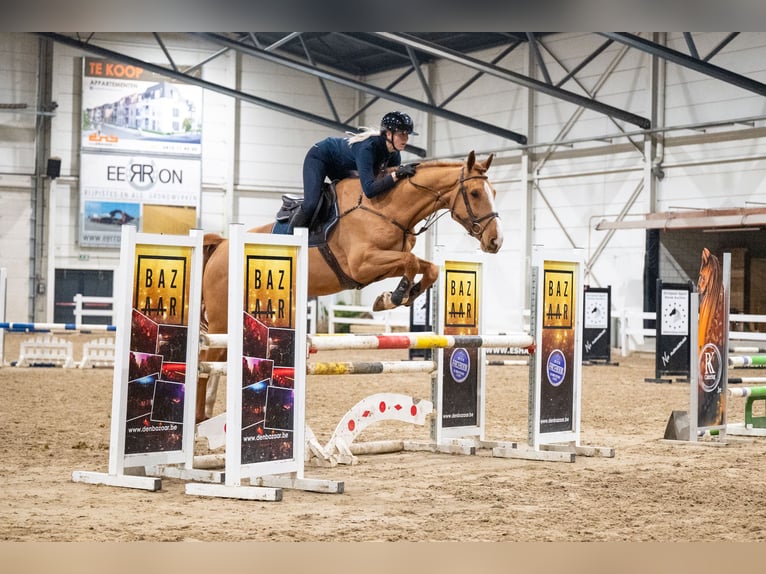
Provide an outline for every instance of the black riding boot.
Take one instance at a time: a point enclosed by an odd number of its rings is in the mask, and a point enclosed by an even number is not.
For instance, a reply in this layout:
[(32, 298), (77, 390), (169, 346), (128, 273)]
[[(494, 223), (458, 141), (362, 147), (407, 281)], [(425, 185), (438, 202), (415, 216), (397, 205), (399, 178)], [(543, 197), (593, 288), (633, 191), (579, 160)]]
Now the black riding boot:
[(289, 223), (288, 227), (288, 231), (291, 235), (295, 227), (307, 227), (310, 222), (310, 215), (305, 212), (302, 205), (295, 212)]

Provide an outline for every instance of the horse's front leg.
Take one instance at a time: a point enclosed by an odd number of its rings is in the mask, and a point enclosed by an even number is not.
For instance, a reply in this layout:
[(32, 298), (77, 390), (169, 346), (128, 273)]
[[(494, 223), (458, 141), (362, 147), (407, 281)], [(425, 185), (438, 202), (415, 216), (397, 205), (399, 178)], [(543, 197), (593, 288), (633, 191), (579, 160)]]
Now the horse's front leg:
[(405, 305), (410, 306), (419, 295), (423, 293), (433, 285), (438, 278), (439, 269), (436, 265), (428, 261), (422, 259), (418, 259), (419, 265), (420, 265), (419, 272), (421, 275), (421, 280), (417, 282), (410, 288)]
[(408, 301), (411, 288), (420, 269), (419, 258), (409, 252), (393, 251), (384, 251), (374, 252), (366, 251), (360, 252), (359, 257), (349, 259), (349, 267), (352, 271), (352, 277), (361, 282), (367, 283), (393, 277), (402, 277), (400, 283), (393, 292), (386, 292), (380, 295), (373, 305), (373, 311), (379, 311), (393, 309)]
[[(403, 277), (395, 290), (391, 292), (390, 299), (391, 303), (395, 306), (411, 306), (417, 297), (424, 292), (434, 284), (438, 277), (438, 267), (432, 263), (418, 258), (419, 269), (417, 274), (421, 274), (421, 280), (413, 284), (407, 277)], [(384, 296), (382, 295), (378, 299)]]

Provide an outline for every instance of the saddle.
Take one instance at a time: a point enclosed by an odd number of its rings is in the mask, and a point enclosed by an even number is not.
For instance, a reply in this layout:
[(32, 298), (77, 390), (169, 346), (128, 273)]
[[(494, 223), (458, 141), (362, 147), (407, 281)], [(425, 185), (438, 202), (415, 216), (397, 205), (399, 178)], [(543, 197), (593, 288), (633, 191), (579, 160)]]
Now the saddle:
[[(330, 233), (339, 220), (339, 211), (335, 186), (335, 181), (328, 183), (323, 183), (319, 202), (317, 208), (310, 218), (308, 246), (318, 246), (326, 243)], [(282, 197), (282, 205), (276, 216), (276, 223), (272, 233), (287, 234), (289, 225), (298, 209), (303, 203), (304, 197), (285, 193)]]

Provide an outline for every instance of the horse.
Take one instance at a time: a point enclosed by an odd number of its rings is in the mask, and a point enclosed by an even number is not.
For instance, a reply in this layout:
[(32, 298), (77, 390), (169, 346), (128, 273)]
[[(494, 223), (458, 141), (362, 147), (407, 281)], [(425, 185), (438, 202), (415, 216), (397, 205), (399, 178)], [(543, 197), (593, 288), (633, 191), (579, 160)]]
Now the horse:
[[(347, 178), (335, 183), (338, 219), (323, 245), (309, 246), (308, 296), (328, 295), (352, 288), (358, 289), (387, 278), (402, 277), (395, 290), (381, 293), (373, 304), (373, 311), (392, 309), (399, 306), (410, 306), (417, 297), (438, 280), (438, 266), (411, 253), (417, 237), (435, 222), (445, 210), (479, 243), (483, 252), (498, 253), (503, 243), (502, 227), (495, 205), (496, 192), (486, 175), (494, 155), (479, 163), (472, 150), (465, 161), (434, 160), (419, 164), (415, 175), (398, 181), (386, 194), (372, 198), (364, 196), (358, 178)], [(203, 236), (202, 325), (210, 334), (227, 332), (228, 302), (228, 241), (219, 235), (208, 233)], [(197, 423), (212, 416), (218, 377), (212, 374), (209, 381), (204, 377), (199, 378), (196, 408)], [(212, 348), (203, 351), (200, 360), (223, 361), (227, 350)], [(271, 223), (249, 230), (254, 233), (272, 233), (275, 224)], [(417, 232), (414, 227), (422, 222), (422, 227)]]

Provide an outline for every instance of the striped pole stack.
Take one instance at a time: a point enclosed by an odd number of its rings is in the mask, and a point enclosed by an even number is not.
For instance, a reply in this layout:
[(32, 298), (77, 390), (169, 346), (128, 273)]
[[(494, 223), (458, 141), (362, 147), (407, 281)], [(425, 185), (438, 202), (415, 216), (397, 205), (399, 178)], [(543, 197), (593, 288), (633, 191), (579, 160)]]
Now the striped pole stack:
[(78, 325), (74, 323), (35, 323), (13, 322), (0, 322), (0, 329), (15, 331), (57, 331), (61, 330), (70, 331), (116, 331), (116, 326), (112, 325), (91, 325), (82, 324)]
[(752, 387), (730, 388), (728, 390), (728, 395), (736, 397), (743, 397), (766, 398), (766, 386), (762, 386), (760, 387)]
[(766, 355), (752, 355), (748, 356), (729, 356), (728, 363), (730, 367), (738, 367), (742, 368), (753, 367), (766, 367)]
[(312, 335), (308, 336), (310, 351), (375, 349), (402, 349), (463, 348), (525, 348), (531, 353), (534, 349), (534, 340), (529, 334), (523, 333), (507, 335), (441, 335), (417, 333), (401, 334), (367, 335)]

